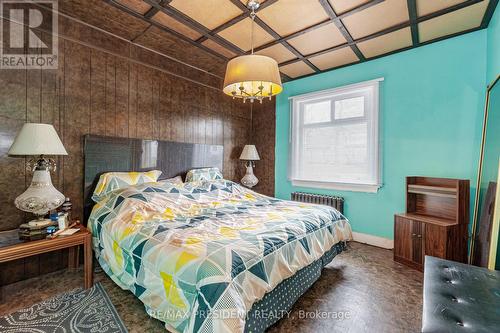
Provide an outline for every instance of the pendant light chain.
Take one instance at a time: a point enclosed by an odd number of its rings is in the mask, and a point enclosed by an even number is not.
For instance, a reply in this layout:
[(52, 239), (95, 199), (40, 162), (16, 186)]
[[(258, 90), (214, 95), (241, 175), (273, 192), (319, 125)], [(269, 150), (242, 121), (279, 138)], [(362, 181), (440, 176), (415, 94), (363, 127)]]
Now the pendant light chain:
[(250, 15), (252, 21), (251, 26), (251, 53), (253, 56), (254, 52), (254, 34), (255, 16), (256, 16), (255, 12), (255, 8), (253, 6)]
[[(254, 52), (254, 34), (255, 16), (256, 16), (255, 11), (255, 6), (252, 6), (250, 16), (252, 21), (251, 24), (251, 53), (253, 56)], [(255, 96), (253, 90), (253, 85), (250, 92), (251, 96)], [(253, 104), (254, 99), (250, 99), (250, 100), (252, 103)], [(244, 103), (246, 100), (246, 98), (244, 98)]]

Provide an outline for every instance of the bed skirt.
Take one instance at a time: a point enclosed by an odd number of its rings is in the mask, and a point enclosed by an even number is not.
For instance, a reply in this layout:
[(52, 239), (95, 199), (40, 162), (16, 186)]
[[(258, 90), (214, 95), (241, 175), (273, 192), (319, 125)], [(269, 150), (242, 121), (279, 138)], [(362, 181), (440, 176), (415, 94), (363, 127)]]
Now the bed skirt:
[(250, 333), (262, 333), (271, 326), (284, 317), (288, 316), (290, 310), (298, 299), (320, 278), (322, 269), (338, 254), (346, 249), (346, 242), (340, 242), (335, 245), (320, 258), (302, 269), (292, 276), (278, 284), (272, 291), (268, 293), (259, 301), (254, 303), (246, 318), (245, 332)]

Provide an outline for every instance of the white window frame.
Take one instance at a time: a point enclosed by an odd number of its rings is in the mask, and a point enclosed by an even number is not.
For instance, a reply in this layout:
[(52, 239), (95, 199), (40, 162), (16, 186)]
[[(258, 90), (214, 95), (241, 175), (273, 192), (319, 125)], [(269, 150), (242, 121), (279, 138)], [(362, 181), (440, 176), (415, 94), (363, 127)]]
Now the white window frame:
[[(289, 98), (291, 108), (290, 113), (289, 146), (288, 178), (294, 186), (341, 190), (363, 192), (376, 193), (382, 185), (381, 173), (382, 173), (380, 152), (381, 154), (379, 131), (379, 83), (385, 79), (381, 78), (312, 93), (294, 96)], [(303, 114), (302, 110), (305, 103), (313, 101), (318, 102), (325, 100), (330, 100), (332, 104), (337, 100), (344, 99), (350, 95), (359, 96), (359, 90), (369, 88), (371, 93), (365, 92), (365, 112), (362, 117), (342, 119), (334, 119), (334, 111), (333, 107), (331, 121), (327, 123), (329, 127), (333, 123), (346, 123), (360, 120), (360, 118), (366, 118), (369, 124), (369, 135), (372, 146), (369, 150), (373, 154), (371, 170), (373, 170), (373, 182), (362, 182), (356, 183), (321, 181), (316, 180), (300, 179), (296, 174), (298, 164), (301, 163), (299, 149), (302, 136), (297, 134), (302, 132), (303, 127), (307, 127), (308, 125), (304, 125), (302, 120)], [(309, 126), (313, 126), (317, 127), (322, 125), (314, 124)]]

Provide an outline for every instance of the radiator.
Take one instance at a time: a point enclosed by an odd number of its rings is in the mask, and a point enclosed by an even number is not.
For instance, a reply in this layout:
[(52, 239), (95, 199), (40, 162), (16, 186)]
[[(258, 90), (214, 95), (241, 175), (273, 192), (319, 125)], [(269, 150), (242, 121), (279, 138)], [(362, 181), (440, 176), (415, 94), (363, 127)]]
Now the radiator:
[(327, 195), (323, 195), (307, 193), (299, 192), (291, 192), (291, 200), (294, 201), (309, 203), (328, 205), (336, 209), (343, 214), (344, 199), (342, 197)]

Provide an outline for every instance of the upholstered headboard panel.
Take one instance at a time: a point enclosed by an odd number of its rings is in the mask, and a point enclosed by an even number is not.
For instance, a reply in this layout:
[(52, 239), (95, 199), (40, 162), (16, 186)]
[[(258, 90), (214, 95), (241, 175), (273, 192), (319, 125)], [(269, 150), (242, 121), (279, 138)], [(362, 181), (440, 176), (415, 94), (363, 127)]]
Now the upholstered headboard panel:
[(218, 167), (222, 172), (224, 155), (222, 145), (213, 145), (186, 143), (167, 141), (135, 139), (90, 135), (86, 135), (84, 141), (84, 218), (86, 222), (94, 203), (90, 198), (101, 174), (112, 171), (146, 171), (156, 169), (163, 171), (160, 179), (170, 178), (179, 175), (184, 177), (189, 169), (207, 167)]

